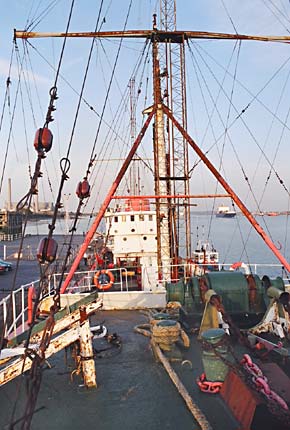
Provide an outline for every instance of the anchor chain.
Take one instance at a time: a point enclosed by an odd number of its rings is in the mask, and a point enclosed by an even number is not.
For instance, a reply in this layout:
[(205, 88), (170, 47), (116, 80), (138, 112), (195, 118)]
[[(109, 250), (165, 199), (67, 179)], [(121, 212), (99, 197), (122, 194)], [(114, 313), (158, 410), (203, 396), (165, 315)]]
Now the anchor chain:
[[(268, 409), (276, 419), (290, 428), (290, 412), (287, 403), (276, 393), (270, 388), (267, 380), (262, 371), (257, 364), (253, 363), (251, 359), (246, 353), (241, 361), (235, 353), (233, 348), (228, 339), (225, 337), (214, 345), (201, 340), (202, 346), (213, 351), (219, 359), (223, 361), (225, 365), (241, 378), (244, 382), (251, 390), (255, 391), (266, 405)], [(227, 347), (228, 351), (234, 360), (232, 362), (219, 352), (218, 347), (223, 345)]]

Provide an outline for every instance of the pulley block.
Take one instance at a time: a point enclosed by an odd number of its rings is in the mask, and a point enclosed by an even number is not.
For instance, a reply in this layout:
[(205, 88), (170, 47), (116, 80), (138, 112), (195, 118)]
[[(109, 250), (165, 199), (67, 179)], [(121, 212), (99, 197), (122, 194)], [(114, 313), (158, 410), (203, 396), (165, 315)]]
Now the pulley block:
[(38, 246), (37, 253), (37, 257), (38, 261), (42, 264), (46, 263), (51, 263), (56, 259), (58, 246), (57, 242), (52, 238), (43, 238), (40, 242)]
[(52, 132), (46, 127), (42, 128), (39, 128), (36, 133), (35, 135), (34, 144), (36, 151), (41, 152), (49, 152), (52, 146), (53, 138)]
[(90, 186), (87, 180), (85, 179), (79, 183), (77, 187), (76, 192), (77, 196), (81, 199), (88, 198), (90, 195)]

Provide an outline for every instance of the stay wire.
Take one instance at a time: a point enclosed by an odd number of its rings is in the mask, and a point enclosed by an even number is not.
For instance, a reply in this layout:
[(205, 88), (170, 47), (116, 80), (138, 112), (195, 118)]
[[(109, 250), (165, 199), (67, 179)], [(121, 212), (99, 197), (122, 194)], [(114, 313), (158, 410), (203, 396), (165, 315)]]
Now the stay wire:
[[(29, 44), (31, 48), (37, 52), (37, 53), (46, 63), (53, 71), (57, 71), (56, 70), (48, 61), (37, 49), (34, 45), (32, 45), (27, 39), (26, 43)], [(89, 110), (95, 114), (98, 118), (101, 118), (101, 116), (92, 105), (92, 104), (88, 102), (85, 98), (82, 98), (83, 103), (87, 106)], [(77, 91), (61, 73), (59, 75), (60, 77), (76, 95), (79, 96), (79, 94)], [(105, 124), (107, 128), (112, 130), (114, 131), (110, 123), (103, 119), (103, 123)], [(122, 141), (122, 137), (120, 136), (116, 136), (116, 137)]]
[[(6, 170), (6, 166), (8, 154), (9, 149), (12, 135), (12, 129), (13, 127), (16, 110), (17, 101), (20, 88), (20, 76), (19, 74), (17, 85), (14, 103), (12, 111), (12, 116), (11, 116), (9, 129), (4, 158), (2, 170), (0, 185), (0, 193), (1, 195), (3, 183), (5, 170)], [(22, 57), (21, 69), (22, 71), (23, 65), (23, 59)], [(9, 91), (8, 93), (8, 99), (9, 97)], [(14, 48), (17, 49), (17, 47)]]
[(49, 14), (60, 1), (61, 0), (52, 0), (43, 10), (39, 15), (34, 18), (28, 26), (26, 30), (27, 31), (33, 31), (34, 28), (38, 25), (39, 25), (42, 20)]
[(11, 53), (9, 66), (7, 80), (6, 78), (5, 96), (4, 94), (3, 104), (0, 121), (0, 133), (1, 133), (3, 122), (4, 115), (5, 111), (5, 106), (6, 106), (9, 95), (9, 90), (11, 83), (11, 71), (14, 53), (14, 49), (15, 49), (14, 43), (13, 42)]
[[(95, 159), (96, 155), (95, 154), (95, 150), (100, 130), (108, 99), (114, 76), (122, 45), (123, 39), (122, 37), (121, 37), (116, 56), (110, 80), (105, 99), (102, 110), (101, 115), (96, 134), (94, 142), (91, 153), (90, 160), (91, 160)], [(132, 4), (132, 0), (131, 0), (129, 6), (123, 29), (123, 31), (125, 31), (127, 24)]]
[[(236, 80), (237, 69), (241, 45), (238, 43), (238, 49), (236, 62), (231, 93), (229, 99), (229, 105), (226, 123), (224, 121), (221, 114), (217, 108), (217, 104), (219, 96), (223, 87), (223, 82), (225, 78), (226, 74), (225, 74), (222, 82), (218, 83), (219, 87), (219, 91), (216, 99), (214, 99), (206, 80), (196, 60), (190, 47), (189, 48), (192, 58), (196, 63), (194, 67), (197, 68), (201, 76), (206, 87), (213, 104), (213, 110), (211, 116), (208, 111), (209, 121), (212, 127), (211, 121), (214, 111), (216, 111), (225, 131), (223, 135), (224, 139), (221, 154), (218, 149), (220, 160), (220, 164), (218, 170), (220, 171), (222, 166), (222, 162), (225, 145), (225, 140), (227, 136), (234, 150), (237, 159), (243, 172), (243, 166), (242, 166), (229, 134), (229, 130), (228, 126), (229, 122), (231, 108), (232, 104), (234, 87)], [(211, 214), (208, 231), (208, 237), (209, 237), (211, 229), (213, 219), (214, 207), (214, 203), (211, 210)], [(245, 243), (239, 223), (238, 219), (237, 221), (238, 225), (236, 226), (239, 228), (241, 239), (243, 243), (245, 249)], [(235, 49), (234, 49), (231, 56), (230, 60), (227, 66), (226, 73), (229, 68)], [(214, 128), (212, 130), (213, 136), (215, 136)], [(205, 105), (206, 105), (205, 97), (203, 97)], [(200, 89), (203, 93), (201, 86), (200, 85)], [(232, 205), (234, 209), (233, 200)], [(216, 184), (216, 190), (218, 185)], [(195, 167), (197, 164), (195, 162)], [(198, 80), (198, 74), (197, 77)]]
[[(232, 105), (235, 112), (238, 114), (230, 124), (228, 130), (235, 124), (238, 119), (240, 119), (245, 128), (248, 132), (252, 139), (263, 155), (268, 164), (272, 168), (280, 182), (283, 182), (280, 176), (274, 167), (266, 153), (263, 150), (263, 149), (251, 130), (243, 118), (243, 115), (248, 108), (249, 108), (252, 103), (257, 97), (266, 87), (278, 72), (277, 70), (274, 75), (267, 82), (259, 91), (253, 100), (251, 100), (243, 110), (239, 112), (236, 107)], [(205, 62), (205, 66), (206, 66), (213, 77), (219, 86), (219, 83), (216, 78), (209, 66)], [(211, 148), (214, 147), (224, 134), (224, 131), (217, 140), (216, 139)], [(284, 125), (287, 130), (290, 130), (288, 126), (284, 122), (280, 120), (279, 122)], [(222, 89), (224, 96), (229, 100), (227, 93)], [(288, 195), (290, 195), (289, 191), (285, 186), (284, 188)], [(290, 60), (288, 57), (287, 62)], [(205, 60), (201, 57), (204, 62)], [(287, 63), (285, 62), (283, 66)], [(281, 67), (278, 69), (281, 70)]]
[[(245, 179), (251, 193), (256, 203), (257, 207), (259, 207), (259, 204), (255, 195), (252, 188), (247, 176), (244, 170), (244, 168), (240, 160), (237, 152), (231, 140), (232, 139), (229, 139), (237, 160), (243, 173), (244, 179)], [(213, 76), (215, 81), (216, 81), (219, 86), (220, 87), (232, 106), (233, 106), (236, 111), (236, 109), (231, 100), (227, 95), (223, 89), (223, 85), (219, 83), (208, 65), (205, 61), (205, 59), (199, 54), (208, 69)], [(218, 140), (227, 133), (228, 134), (229, 129), (231, 125), (226, 127), (220, 114), (218, 110), (217, 111), (217, 112), (220, 118), (221, 123), (222, 123), (225, 130), (223, 134), (219, 139), (215, 141), (211, 148), (217, 144)], [(271, 238), (271, 234), (266, 224), (266, 228), (269, 235)], [(236, 82), (236, 78), (234, 75), (233, 77)], [(195, 165), (195, 166), (199, 163), (196, 163)]]
[[(44, 352), (47, 347), (46, 337), (49, 341), (53, 330), (48, 327), (49, 320), (52, 328), (54, 324), (54, 315), (59, 307), (60, 297), (56, 294), (54, 297), (54, 305), (51, 309), (51, 315), (47, 320), (47, 324), (44, 331), (40, 347), (40, 354), (35, 354), (30, 371), (30, 389), (25, 408), (25, 417), (21, 427), (24, 430), (29, 429), (36, 403), (40, 386), (41, 378), (41, 368), (44, 361)], [(61, 161), (62, 176), (57, 200), (51, 224), (49, 226), (48, 240), (52, 237), (58, 210), (60, 206), (60, 197), (64, 181), (68, 178), (67, 173), (70, 166), (70, 161), (64, 157)], [(56, 97), (56, 86), (60, 68), (62, 61), (67, 37), (65, 36), (54, 83), (54, 85), (50, 91), (51, 98), (46, 118), (45, 127), (52, 121), (51, 112), (55, 109), (53, 104)], [(27, 198), (25, 200), (29, 205), (27, 209), (30, 208), (32, 195), (37, 185), (37, 181), (40, 176), (40, 171), (41, 161), (44, 156), (44, 150), (38, 150), (38, 155), (35, 167), (35, 171), (31, 183), (31, 188)], [(34, 305), (34, 319), (31, 325), (35, 324), (35, 320), (36, 310), (39, 304), (40, 297), (46, 283), (46, 275), (45, 272), (41, 274), (37, 296)], [(66, 30), (67, 35), (73, 9), (74, 0), (72, 0), (70, 12)], [(30, 340), (31, 330), (30, 334), (27, 338), (26, 345), (28, 345)], [(34, 379), (35, 371), (38, 375), (37, 380)], [(42, 266), (40, 263), (40, 270), (42, 273)], [(14, 415), (11, 418), (11, 422), (13, 422)], [(49, 261), (46, 266), (49, 267)]]
[[(290, 70), (287, 75), (277, 104), (276, 111), (277, 112), (280, 105), (282, 101), (282, 98), (285, 94), (285, 90), (286, 90), (290, 75)], [(285, 127), (282, 127), (281, 134), (277, 144), (273, 158), (273, 165), (275, 161), (278, 154), (279, 148), (281, 146), (282, 138), (285, 132)], [(271, 169), (270, 167), (269, 173), (266, 179), (262, 193), (260, 198), (260, 202), (261, 202), (266, 191), (266, 189), (273, 171), (272, 167)], [(274, 118), (273, 120), (268, 133), (267, 140), (269, 139), (270, 135), (273, 126)], [(289, 108), (288, 111), (286, 115), (286, 122), (288, 121), (289, 117)], [(257, 168), (257, 170), (261, 159), (261, 157), (260, 157)], [(264, 149), (266, 145), (266, 141), (265, 144), (263, 148)]]
[[(71, 253), (73, 237), (76, 230), (76, 226), (80, 215), (81, 215), (81, 208), (83, 204), (84, 197), (80, 194), (77, 210), (75, 214), (74, 222), (73, 226), (70, 231), (71, 232), (69, 244), (63, 265), (59, 282), (56, 290), (56, 294), (59, 295), (69, 257)], [(86, 82), (92, 55), (94, 46), (95, 38), (93, 38), (91, 45), (87, 62), (84, 76), (82, 84), (75, 116), (70, 139), (67, 152), (67, 159), (68, 159), (70, 152), (76, 125), (83, 96), (83, 94)], [(100, 17), (102, 12), (103, 0), (102, 0), (100, 5), (96, 24), (95, 29), (95, 33), (99, 26)], [(92, 166), (94, 160), (90, 160), (88, 164), (84, 180), (86, 180)], [(60, 198), (59, 203), (60, 205)]]
[[(265, 4), (264, 5), (272, 14), (283, 27), (288, 33), (290, 33), (289, 29), (283, 22), (279, 15), (280, 15), (289, 23), (290, 21), (286, 14), (285, 14), (276, 6), (272, 0), (267, 0), (267, 2), (264, 0), (261, 1)], [(273, 9), (272, 10), (270, 6), (269, 6), (269, 2), (271, 4), (273, 8)], [(274, 9), (276, 12), (273, 11), (273, 10)]]
[[(16, 282), (16, 278), (18, 271), (20, 260), (20, 256), (22, 251), (25, 233), (27, 223), (28, 219), (28, 210), (25, 213), (23, 232), (19, 246), (18, 257), (17, 256), (16, 266), (12, 283), (10, 290), (10, 304), (7, 310), (7, 316), (4, 322), (3, 326), (3, 330), (0, 336), (0, 352), (2, 349), (6, 341), (5, 338), (5, 332), (7, 329), (7, 323), (12, 313), (12, 293), (15, 288)], [(21, 76), (23, 72), (23, 66), (24, 56), (20, 62), (17, 55), (18, 65), (18, 82), (16, 92), (14, 108), (13, 113), (13, 117), (10, 122), (9, 141), (12, 131), (12, 125), (14, 117), (16, 104), (18, 98), (18, 94), (20, 90), (20, 86)], [(16, 55), (18, 51), (15, 44)]]
[[(76, 111), (70, 139), (67, 151), (67, 153), (66, 157), (68, 158), (70, 153), (71, 148), (74, 134), (78, 117), (79, 112), (82, 100), (84, 90), (86, 82), (90, 64), (94, 46), (95, 40), (95, 38), (92, 39), (91, 45), (87, 62), (84, 76), (82, 84), (77, 107)], [(95, 32), (96, 32), (99, 26), (100, 15), (101, 15), (103, 4), (103, 0), (102, 0), (99, 9), (99, 11), (95, 28)], [(86, 180), (90, 172), (90, 168), (92, 167), (93, 159), (91, 158), (88, 164), (87, 170), (85, 176)]]
[[(125, 113), (128, 109), (127, 106), (129, 97), (128, 86), (126, 88), (126, 94), (123, 94), (115, 115), (112, 121), (111, 125), (113, 126), (119, 122), (119, 126), (118, 131), (114, 126), (114, 132), (115, 136), (120, 136), (119, 128), (123, 125), (124, 127), (124, 121), (120, 117), (120, 115)], [(96, 168), (96, 162), (100, 160), (100, 162), (106, 158), (110, 159), (111, 155), (107, 155), (108, 150), (110, 142), (109, 139), (112, 137), (108, 134), (112, 131), (112, 126), (107, 135), (106, 135), (104, 143), (98, 157), (95, 161), (92, 173), (93, 174)], [(145, 62), (148, 55), (149, 50), (147, 41), (146, 42), (143, 48), (138, 61), (134, 69), (130, 79), (135, 76), (139, 69), (145, 56)], [(126, 148), (130, 146), (128, 142), (129, 134), (129, 129), (125, 129), (128, 136), (124, 139), (122, 138), (123, 145), (122, 149), (125, 153)], [(137, 102), (140, 92), (141, 94), (141, 82), (139, 83), (136, 100)], [(97, 173), (93, 182), (92, 187), (93, 187), (98, 175)], [(140, 80), (143, 79), (143, 71), (142, 71)], [(111, 145), (111, 154), (113, 149), (114, 145)], [(101, 181), (104, 181), (104, 176), (102, 176)], [(99, 188), (102, 188), (99, 183)], [(91, 210), (94, 211), (94, 208)]]
[(225, 4), (224, 0), (221, 0), (221, 2), (225, 10), (226, 14), (230, 21), (232, 26), (233, 26), (235, 33), (238, 34), (237, 28), (236, 27), (231, 16), (230, 15), (228, 10)]
[[(290, 57), (288, 57), (277, 69), (260, 89), (256, 94), (249, 90), (241, 81), (237, 79), (237, 84), (249, 94), (253, 98), (249, 102), (241, 111), (239, 115), (243, 115), (253, 102), (256, 101), (272, 116), (283, 126), (290, 132), (290, 128), (276, 115), (274, 113), (258, 96), (262, 93), (265, 89), (278, 75), (285, 67), (290, 61)], [(224, 66), (220, 63), (208, 52), (204, 49), (202, 45), (195, 42), (191, 42), (191, 46), (193, 44), (196, 50), (198, 46), (198, 50), (203, 51), (205, 55), (211, 59), (214, 63), (222, 69), (225, 70)], [(235, 118), (230, 127), (232, 127), (236, 121), (239, 117)], [(227, 72), (232, 79), (234, 77), (231, 73)], [(189, 41), (188, 44), (189, 46)]]

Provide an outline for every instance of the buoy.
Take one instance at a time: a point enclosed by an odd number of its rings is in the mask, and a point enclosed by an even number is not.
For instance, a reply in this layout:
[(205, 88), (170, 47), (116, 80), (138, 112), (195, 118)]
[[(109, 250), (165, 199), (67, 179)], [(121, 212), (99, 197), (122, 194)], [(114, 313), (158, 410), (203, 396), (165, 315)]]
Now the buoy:
[(105, 291), (111, 288), (114, 282), (114, 275), (108, 270), (100, 270), (95, 273), (93, 283), (94, 281), (95, 286), (100, 290)]

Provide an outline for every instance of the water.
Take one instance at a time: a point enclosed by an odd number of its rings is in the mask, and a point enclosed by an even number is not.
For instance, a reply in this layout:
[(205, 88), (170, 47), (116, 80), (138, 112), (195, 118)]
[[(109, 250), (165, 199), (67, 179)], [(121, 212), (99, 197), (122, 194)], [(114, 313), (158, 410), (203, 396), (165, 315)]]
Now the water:
[[(218, 218), (211, 215), (191, 213), (191, 236), (193, 247), (195, 247), (198, 239), (203, 241), (208, 239), (219, 253), (221, 263), (230, 264), (237, 261), (250, 262), (260, 264), (280, 264), (275, 255), (271, 252), (262, 239), (249, 223), (247, 219), (242, 215), (238, 215), (234, 218)], [(289, 258), (289, 246), (287, 243), (287, 238), (290, 234), (290, 228), (288, 216), (280, 216), (272, 217), (256, 217), (265, 232), (270, 235), (271, 239), (288, 261)], [(37, 234), (42, 236), (48, 234), (48, 226), (49, 220), (41, 220), (29, 222), (25, 233), (33, 235)], [(56, 224), (55, 234), (66, 234), (72, 225), (72, 220), (59, 219)], [(90, 227), (94, 219), (89, 217), (84, 217), (79, 220), (77, 227), (77, 234), (85, 234)], [(104, 232), (104, 225), (102, 224), (100, 230)]]
[[(208, 215), (201, 215), (199, 216), (192, 216), (192, 239), (195, 244), (198, 232), (200, 239), (209, 237), (210, 241), (220, 254), (220, 262), (230, 263), (237, 261), (272, 264), (279, 263), (276, 256), (270, 250), (260, 236), (244, 216), (238, 215), (234, 218), (223, 218), (211, 217)], [(278, 216), (274, 217), (257, 217), (257, 220), (264, 230), (269, 236), (281, 253), (287, 258), (289, 254), (289, 244), (287, 247), (287, 238), (290, 234), (290, 227), (287, 216)]]
[[(37, 219), (39, 220), (28, 221), (26, 229), (26, 235), (47, 235), (48, 231), (48, 224), (52, 221), (49, 219)], [(70, 229), (73, 225), (74, 220), (70, 219), (68, 220), (64, 218), (59, 218), (61, 219), (57, 219), (55, 227), (54, 234), (68, 234)], [(87, 217), (83, 217), (78, 220), (77, 227), (77, 234), (83, 234), (87, 231), (94, 220), (95, 219), (88, 216)], [(102, 223), (99, 231), (104, 231)]]

